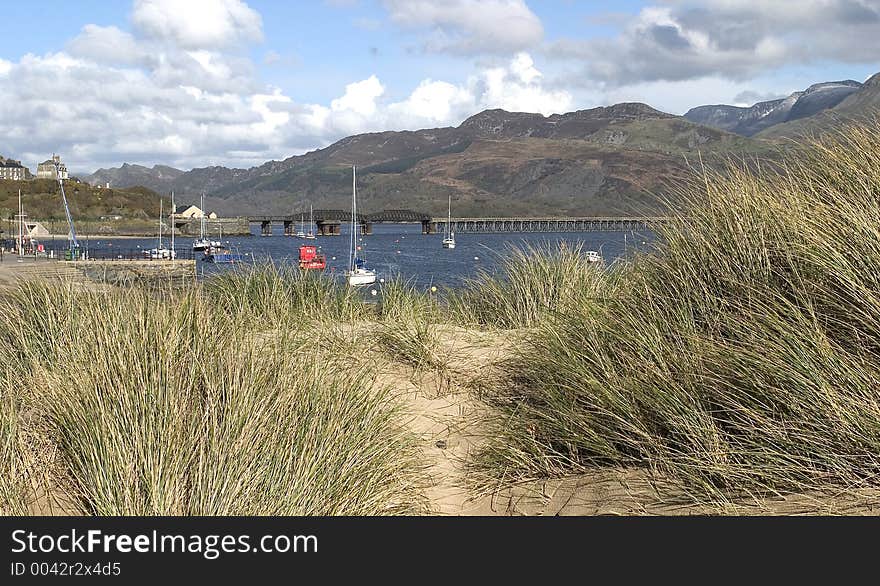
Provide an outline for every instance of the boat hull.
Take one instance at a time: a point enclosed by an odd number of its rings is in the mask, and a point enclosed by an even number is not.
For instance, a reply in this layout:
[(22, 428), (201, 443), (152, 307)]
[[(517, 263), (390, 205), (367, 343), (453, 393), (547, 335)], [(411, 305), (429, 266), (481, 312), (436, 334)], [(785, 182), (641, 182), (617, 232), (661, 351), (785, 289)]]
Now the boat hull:
[(204, 259), (205, 262), (209, 262), (217, 264), (229, 264), (242, 262), (242, 255), (234, 253), (217, 253), (213, 254), (207, 254)]
[(143, 251), (143, 257), (152, 260), (172, 260), (176, 258), (176, 252), (169, 249), (157, 249), (152, 249)]
[(194, 251), (205, 251), (211, 248), (216, 248), (221, 246), (221, 243), (218, 241), (213, 241), (205, 239), (201, 239), (193, 242), (192, 249)]
[(323, 270), (326, 266), (326, 262), (322, 260), (314, 260), (310, 261), (300, 261), (299, 266), (300, 270)]
[(453, 240), (444, 240), (443, 243), (443, 248), (448, 249), (454, 249), (455, 247), (455, 241)]
[(372, 284), (376, 282), (376, 276), (375, 272), (369, 270), (361, 269), (359, 270), (346, 272), (345, 275), (348, 284), (352, 286), (363, 286)]

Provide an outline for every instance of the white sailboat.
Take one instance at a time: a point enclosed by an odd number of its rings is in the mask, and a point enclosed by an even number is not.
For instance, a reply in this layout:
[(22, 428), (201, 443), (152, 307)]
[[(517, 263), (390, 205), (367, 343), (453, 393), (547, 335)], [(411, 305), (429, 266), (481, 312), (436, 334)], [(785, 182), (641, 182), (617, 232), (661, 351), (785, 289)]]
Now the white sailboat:
[(152, 260), (171, 260), (177, 257), (175, 251), (164, 246), (162, 242), (163, 205), (161, 198), (160, 199), (160, 208), (159, 223), (157, 243), (157, 247), (143, 251), (144, 256)]
[(18, 232), (16, 249), (19, 257), (24, 256), (24, 246), (27, 233), (28, 233), (25, 220), (26, 216), (23, 211), (21, 195), (21, 191), (19, 188), (18, 195), (19, 213), (16, 215), (18, 227)]
[(307, 239), (315, 239), (316, 237), (314, 232), (314, 228), (313, 211), (311, 203), (310, 206), (310, 215), (309, 230), (304, 237)]
[(221, 246), (221, 242), (210, 240), (207, 235), (206, 224), (206, 217), (204, 209), (204, 192), (201, 196), (200, 204), (201, 208), (200, 227), (200, 233), (199, 238), (194, 241), (192, 245), (192, 251), (205, 251), (213, 247), (217, 247)]
[(298, 232), (294, 235), (298, 238), (305, 238), (306, 236), (304, 229), (304, 216), (305, 215), (301, 214), (301, 219), (300, 228)]
[(443, 248), (450, 249), (455, 249), (455, 237), (454, 233), (451, 228), (451, 195), (449, 196), (448, 211), (447, 222), (445, 226), (445, 235), (442, 244)]
[(345, 272), (345, 277), (349, 285), (356, 286), (370, 285), (376, 282), (376, 271), (365, 268), (363, 259), (358, 258), (357, 248), (357, 239), (359, 235), (360, 226), (357, 220), (356, 191), (356, 168), (353, 164), (352, 170), (353, 174), (352, 186), (353, 186), (351, 225), (350, 256), (349, 270)]

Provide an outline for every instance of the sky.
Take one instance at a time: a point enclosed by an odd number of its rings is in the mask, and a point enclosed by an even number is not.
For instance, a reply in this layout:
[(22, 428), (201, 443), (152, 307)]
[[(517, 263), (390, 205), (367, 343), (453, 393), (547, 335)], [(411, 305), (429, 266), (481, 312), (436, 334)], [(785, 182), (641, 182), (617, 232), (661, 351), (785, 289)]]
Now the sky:
[(606, 1), (548, 0), (322, 0), (295, 2), (276, 0), (42, 0), (38, 6), (0, 0), (0, 155), (20, 160), (31, 168), (58, 152), (73, 173), (83, 175), (121, 163), (164, 164), (183, 169), (216, 165), (247, 167), (321, 148), (352, 134), (388, 130), (411, 130), (453, 125), (486, 108), (554, 114), (636, 100), (678, 115), (697, 105), (722, 103), (743, 105), (784, 96), (818, 82), (852, 79), (862, 82), (880, 69), (880, 0), (628, 0)]

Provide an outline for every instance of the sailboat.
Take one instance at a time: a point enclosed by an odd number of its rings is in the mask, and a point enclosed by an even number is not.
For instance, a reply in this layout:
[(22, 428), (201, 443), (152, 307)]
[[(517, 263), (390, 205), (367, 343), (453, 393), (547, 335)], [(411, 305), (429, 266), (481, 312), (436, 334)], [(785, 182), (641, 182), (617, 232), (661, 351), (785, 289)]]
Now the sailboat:
[(451, 228), (451, 195), (449, 196), (448, 211), (447, 222), (445, 226), (445, 236), (442, 242), (443, 248), (450, 249), (455, 249), (455, 237), (454, 233)]
[(160, 209), (158, 233), (157, 247), (143, 251), (144, 257), (153, 260), (170, 260), (176, 258), (176, 252), (173, 250), (165, 247), (162, 242), (163, 201), (160, 197)]
[(24, 256), (24, 247), (28, 232), (25, 220), (26, 216), (23, 211), (21, 196), (21, 191), (19, 188), (18, 193), (19, 212), (16, 216), (18, 220), (18, 235), (16, 245), (16, 247), (19, 257)]
[(306, 235), (304, 231), (304, 216), (305, 215), (301, 214), (301, 219), (300, 228), (298, 232), (294, 235), (298, 238), (305, 238)]
[(363, 259), (358, 258), (357, 241), (360, 226), (357, 220), (356, 191), (356, 168), (353, 164), (352, 171), (353, 175), (352, 184), (353, 188), (351, 222), (350, 259), (349, 266), (349, 270), (345, 272), (345, 276), (349, 285), (354, 286), (360, 286), (372, 284), (376, 282), (376, 271), (365, 268)]
[(309, 230), (304, 237), (307, 239), (314, 239), (317, 237), (314, 233), (314, 228), (313, 211), (310, 203), (310, 215)]
[(204, 192), (201, 196), (200, 204), (201, 208), (200, 227), (200, 233), (199, 238), (194, 241), (192, 245), (192, 251), (205, 251), (213, 247), (217, 247), (221, 246), (221, 242), (217, 241), (212, 241), (207, 237), (206, 222), (206, 217), (204, 209)]

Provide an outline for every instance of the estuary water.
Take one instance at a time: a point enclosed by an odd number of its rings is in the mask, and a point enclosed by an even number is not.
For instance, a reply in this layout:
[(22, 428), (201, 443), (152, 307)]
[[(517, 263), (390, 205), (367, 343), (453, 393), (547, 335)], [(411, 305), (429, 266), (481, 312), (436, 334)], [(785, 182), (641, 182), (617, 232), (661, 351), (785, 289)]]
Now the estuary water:
[[(387, 280), (398, 275), (420, 287), (455, 287), (482, 271), (493, 272), (510, 247), (554, 247), (562, 243), (600, 252), (607, 264), (630, 255), (650, 245), (654, 237), (650, 232), (515, 233), (456, 234), (456, 249), (442, 249), (442, 234), (422, 235), (420, 224), (373, 224), (373, 234), (360, 237), (361, 254), (366, 260), (367, 267), (376, 270), (380, 278)], [(349, 226), (342, 225), (342, 235), (319, 237), (312, 241), (283, 235), (283, 229), (279, 224), (272, 236), (261, 236), (259, 226), (252, 226), (252, 236), (222, 237), (223, 244), (235, 252), (241, 253), (246, 263), (271, 261), (296, 265), (299, 245), (314, 243), (327, 258), (327, 274), (341, 276), (348, 266), (350, 237)], [(80, 235), (80, 244), (94, 258), (139, 257), (142, 250), (157, 246), (157, 238), (133, 238), (119, 239)], [(175, 237), (175, 246), (179, 258), (196, 258), (199, 276), (208, 276), (219, 271), (233, 270), (242, 265), (217, 265), (201, 261), (202, 253), (191, 253), (192, 238)], [(67, 243), (56, 238), (52, 243), (45, 241), (47, 249), (63, 250)], [(170, 239), (163, 235), (163, 244), (170, 247)]]

